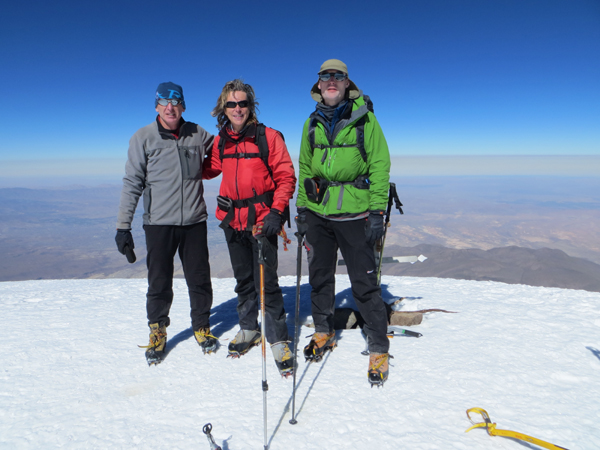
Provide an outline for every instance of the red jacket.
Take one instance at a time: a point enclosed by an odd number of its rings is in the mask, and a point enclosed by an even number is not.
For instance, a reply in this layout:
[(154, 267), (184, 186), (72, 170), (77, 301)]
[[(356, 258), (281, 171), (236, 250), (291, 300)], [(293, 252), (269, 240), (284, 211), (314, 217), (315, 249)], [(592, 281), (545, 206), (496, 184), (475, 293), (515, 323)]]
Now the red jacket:
[[(225, 158), (221, 161), (218, 147), (221, 136), (216, 136), (210, 153), (203, 164), (203, 179), (212, 179), (222, 173), (222, 179), (220, 187), (220, 195), (235, 200), (241, 200), (259, 196), (270, 191), (275, 193), (271, 207), (283, 213), (294, 193), (296, 182), (294, 167), (284, 141), (279, 132), (267, 127), (265, 131), (269, 149), (269, 165), (273, 174), (272, 179), (266, 166), (260, 157), (244, 158)], [(226, 140), (224, 154), (244, 153), (242, 154), (259, 153), (258, 147), (255, 143), (254, 133), (251, 128), (245, 137), (238, 143)], [(248, 207), (243, 207), (235, 210), (235, 216), (229, 225), (236, 230), (243, 230), (247, 228)], [(256, 223), (260, 223), (269, 212), (271, 208), (261, 203), (254, 204), (256, 212)], [(216, 217), (222, 221), (227, 213), (217, 206)]]

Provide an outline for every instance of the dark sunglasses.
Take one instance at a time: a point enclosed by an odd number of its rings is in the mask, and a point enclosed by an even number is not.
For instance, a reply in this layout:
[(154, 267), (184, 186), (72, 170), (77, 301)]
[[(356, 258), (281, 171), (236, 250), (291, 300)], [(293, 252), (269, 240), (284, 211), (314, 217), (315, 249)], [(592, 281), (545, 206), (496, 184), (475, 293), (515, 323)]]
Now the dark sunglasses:
[(183, 101), (179, 99), (159, 99), (158, 102), (161, 106), (167, 106), (170, 102), (173, 106), (177, 106), (177, 105), (182, 103)]
[(226, 108), (234, 108), (237, 106), (241, 107), (239, 108), (244, 108), (248, 107), (249, 103), (249, 101), (247, 100), (237, 102), (231, 101), (226, 102), (225, 105)]
[(325, 82), (329, 81), (332, 76), (334, 77), (336, 81), (342, 81), (346, 79), (347, 75), (343, 73), (337, 72), (335, 73), (327, 73), (319, 74), (319, 77), (320, 81), (324, 81)]

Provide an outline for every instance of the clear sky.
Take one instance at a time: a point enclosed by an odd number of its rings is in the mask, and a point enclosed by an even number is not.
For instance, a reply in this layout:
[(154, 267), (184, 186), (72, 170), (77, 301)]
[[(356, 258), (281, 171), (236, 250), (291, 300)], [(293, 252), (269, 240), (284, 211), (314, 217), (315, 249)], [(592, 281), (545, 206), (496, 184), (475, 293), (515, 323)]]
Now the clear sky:
[(0, 160), (61, 160), (95, 158), (125, 158), (129, 138), (139, 128), (154, 120), (154, 92), (159, 82), (170, 81), (183, 85), (187, 106), (184, 117), (215, 133), (216, 120), (209, 115), (225, 82), (239, 76), (255, 87), (260, 104), (260, 121), (284, 132), (291, 154), (297, 154), (303, 122), (315, 108), (309, 92), (322, 61), (331, 58), (341, 59), (348, 64), (350, 78), (374, 100), (375, 110), (393, 155), (600, 155), (600, 0), (460, 0), (297, 2), (267, 1), (252, 2), (156, 1), (37, 1), (8, 3), (3, 6), (0, 34), (0, 84), (6, 103), (0, 110)]

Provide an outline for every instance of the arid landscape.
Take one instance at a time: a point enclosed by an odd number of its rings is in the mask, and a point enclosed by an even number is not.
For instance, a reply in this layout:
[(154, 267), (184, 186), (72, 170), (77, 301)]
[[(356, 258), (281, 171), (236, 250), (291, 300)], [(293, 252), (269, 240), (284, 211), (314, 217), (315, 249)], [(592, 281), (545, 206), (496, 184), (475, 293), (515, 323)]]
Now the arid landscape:
[[(420, 251), (428, 258), (425, 262), (412, 264), (384, 264), (383, 274), (479, 279), (534, 284), (545, 279), (545, 286), (564, 278), (581, 281), (559, 286), (595, 290), (594, 278), (600, 284), (600, 178), (595, 177), (404, 177), (395, 179), (405, 215), (392, 211), (384, 256), (410, 255)], [(114, 245), (115, 221), (121, 186), (115, 185), (42, 189), (0, 188), (0, 281), (75, 278), (130, 278), (146, 276), (144, 235), (141, 224), (141, 211), (136, 217), (133, 231), (138, 261), (129, 265)], [(206, 196), (210, 211), (209, 234), (212, 276), (221, 278), (232, 276), (229, 258), (222, 232), (214, 218), (215, 199), (219, 180), (206, 184)], [(286, 253), (280, 245), (280, 275), (294, 274), (296, 269), (297, 243), (293, 226), (288, 230), (291, 241)], [(530, 283), (519, 271), (504, 269), (531, 266), (531, 259), (541, 258), (543, 275), (538, 274)], [(564, 258), (553, 252), (496, 251), (479, 253), (467, 249), (484, 251), (508, 247), (535, 250), (546, 248), (565, 252)], [(559, 269), (570, 275), (556, 277), (553, 271)], [(176, 257), (176, 274), (182, 276), (180, 265)], [(457, 270), (473, 266), (480, 270)], [(555, 264), (552, 270), (543, 264)]]

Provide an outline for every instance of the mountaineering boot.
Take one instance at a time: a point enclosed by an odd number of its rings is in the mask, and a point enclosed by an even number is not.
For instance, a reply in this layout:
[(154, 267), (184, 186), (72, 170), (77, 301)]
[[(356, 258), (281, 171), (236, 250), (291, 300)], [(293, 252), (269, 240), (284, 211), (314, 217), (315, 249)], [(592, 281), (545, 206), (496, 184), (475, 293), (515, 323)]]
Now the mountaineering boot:
[(141, 348), (147, 348), (146, 353), (145, 353), (148, 365), (157, 365), (164, 360), (167, 337), (166, 326), (160, 326), (157, 322), (149, 325), (150, 329), (149, 342), (149, 346), (138, 346)]
[(240, 331), (236, 334), (235, 338), (231, 341), (228, 347), (228, 357), (237, 358), (245, 354), (253, 347), (261, 343), (261, 333), (257, 330), (246, 330), (240, 329)]
[(271, 345), (272, 352), (278, 369), (283, 378), (287, 378), (293, 374), (294, 370), (294, 361), (293, 354), (289, 347), (289, 341), (282, 341)]
[(304, 355), (307, 361), (314, 362), (318, 362), (322, 359), (325, 352), (328, 351), (332, 351), (336, 346), (335, 335), (335, 331), (331, 332), (332, 333), (315, 332), (312, 336), (311, 340), (308, 345), (304, 349)]
[(390, 357), (388, 353), (375, 353), (371, 352), (369, 360), (368, 379), (372, 387), (376, 385), (378, 387), (382, 387), (385, 381), (387, 380), (389, 372), (389, 366), (388, 361), (389, 357)]
[(202, 350), (204, 354), (209, 353), (216, 352), (219, 346), (219, 342), (217, 338), (210, 334), (210, 327), (200, 328), (194, 332), (195, 337)]

